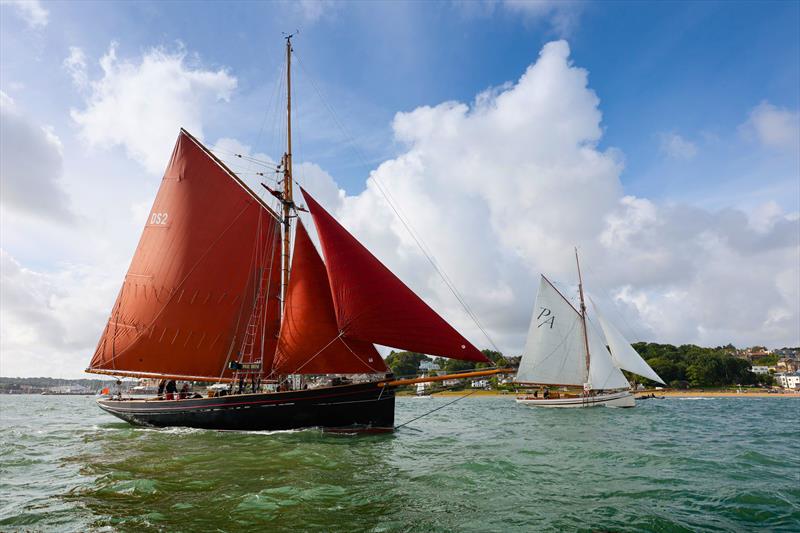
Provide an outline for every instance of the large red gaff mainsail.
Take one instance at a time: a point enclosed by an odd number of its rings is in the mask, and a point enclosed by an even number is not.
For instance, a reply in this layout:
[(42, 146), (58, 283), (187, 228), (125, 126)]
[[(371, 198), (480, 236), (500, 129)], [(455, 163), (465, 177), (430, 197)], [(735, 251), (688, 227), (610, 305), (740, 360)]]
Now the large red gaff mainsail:
[(266, 367), (270, 367), (277, 340), (280, 311), (280, 233), (276, 215), (267, 207), (204, 147), (182, 129), (122, 287), (88, 370), (126, 375), (159, 375), (217, 379), (230, 376), (226, 363), (237, 358), (261, 287), (266, 288), (259, 320), (251, 332), (257, 329), (259, 353), (263, 341)]
[(306, 199), (321, 241), (332, 292), (338, 326), (346, 337), (412, 351), (457, 359), (482, 362), (490, 362), (487, 358), (434, 311), (350, 234), (303, 189)]
[(370, 343), (348, 338), (339, 333), (327, 273), (322, 260), (307, 233), (302, 223), (298, 221), (295, 238), (291, 272), (286, 298), (283, 320), (273, 370), (277, 374), (318, 374), (387, 372), (387, 367), (374, 346)]

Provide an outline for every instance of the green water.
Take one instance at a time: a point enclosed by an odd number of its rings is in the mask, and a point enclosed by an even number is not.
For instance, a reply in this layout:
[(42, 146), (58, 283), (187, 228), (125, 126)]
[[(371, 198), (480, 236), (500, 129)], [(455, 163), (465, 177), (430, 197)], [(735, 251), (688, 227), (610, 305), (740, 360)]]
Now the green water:
[[(799, 399), (675, 399), (643, 401), (636, 409), (538, 410), (515, 405), (512, 398), (467, 398), (388, 436), (337, 436), (313, 430), (262, 434), (176, 429), (136, 429), (98, 410), (90, 397), (0, 396), (0, 531), (477, 531), (796, 531), (800, 530), (800, 434), (798, 430)], [(397, 398), (397, 418), (399, 423), (449, 400)]]

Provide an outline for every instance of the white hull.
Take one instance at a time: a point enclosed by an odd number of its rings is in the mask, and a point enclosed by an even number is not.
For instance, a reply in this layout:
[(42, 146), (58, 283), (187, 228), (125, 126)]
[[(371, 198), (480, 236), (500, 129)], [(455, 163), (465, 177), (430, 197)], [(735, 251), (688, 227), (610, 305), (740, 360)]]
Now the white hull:
[(606, 406), (609, 407), (635, 407), (635, 397), (628, 391), (619, 392), (597, 395), (587, 397), (567, 398), (549, 398), (535, 397), (531, 395), (519, 396), (515, 399), (517, 403), (533, 407), (566, 408), (576, 408)]

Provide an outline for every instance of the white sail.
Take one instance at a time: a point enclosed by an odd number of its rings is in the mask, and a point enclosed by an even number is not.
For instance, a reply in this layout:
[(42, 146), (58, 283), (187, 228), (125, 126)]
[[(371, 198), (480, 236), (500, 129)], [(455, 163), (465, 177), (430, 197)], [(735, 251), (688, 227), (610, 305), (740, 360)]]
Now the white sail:
[(664, 384), (666, 384), (651, 367), (647, 364), (618, 330), (618, 329), (603, 316), (596, 304), (592, 301), (593, 306), (599, 320), (600, 325), (607, 340), (613, 358), (615, 363), (618, 367), (646, 378)]
[(582, 321), (579, 313), (555, 288), (546, 278), (542, 275), (525, 347), (516, 378), (517, 382), (583, 386), (587, 378)]
[(603, 335), (593, 323), (587, 321), (587, 331), (590, 355), (589, 381), (593, 390), (627, 389), (631, 386), (624, 375), (614, 362), (606, 344), (606, 340)]

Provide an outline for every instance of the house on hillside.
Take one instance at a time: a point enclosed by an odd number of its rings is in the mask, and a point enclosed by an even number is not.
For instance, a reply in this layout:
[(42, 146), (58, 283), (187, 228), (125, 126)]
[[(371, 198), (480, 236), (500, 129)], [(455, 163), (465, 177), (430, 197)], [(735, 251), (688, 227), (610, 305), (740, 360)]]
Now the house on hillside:
[(800, 349), (796, 348), (788, 348), (784, 347), (784, 348), (777, 349), (772, 352), (782, 358), (786, 358), (796, 360), (794, 361), (800, 360)]
[(440, 366), (436, 363), (432, 361), (428, 361), (422, 360), (419, 365), (419, 371), (424, 372), (436, 371), (440, 370)]

